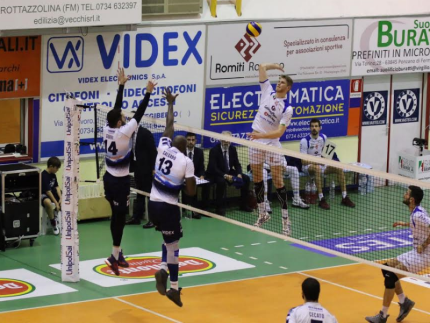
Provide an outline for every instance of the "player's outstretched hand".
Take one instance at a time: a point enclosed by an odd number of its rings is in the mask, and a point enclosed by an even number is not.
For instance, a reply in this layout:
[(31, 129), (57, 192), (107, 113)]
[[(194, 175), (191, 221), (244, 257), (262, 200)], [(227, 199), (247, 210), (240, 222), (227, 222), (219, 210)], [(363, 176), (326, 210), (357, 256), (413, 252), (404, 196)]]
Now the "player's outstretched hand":
[(409, 224), (405, 222), (401, 221), (396, 221), (398, 222), (393, 223), (393, 227), (402, 226), (409, 226)]
[(124, 70), (124, 68), (120, 68), (117, 70), (118, 82), (121, 85), (125, 85), (125, 84), (128, 80), (130, 76), (126, 76)]
[(150, 93), (152, 93), (155, 87), (156, 87), (158, 83), (154, 83), (156, 82), (153, 80), (149, 80), (146, 87), (146, 91)]
[(248, 137), (252, 140), (258, 139), (262, 138), (262, 134), (257, 132), (253, 132), (251, 133), (246, 133), (247, 137)]
[(168, 87), (167, 86), (164, 90), (163, 96), (167, 101), (170, 104), (175, 102), (176, 98), (179, 94), (172, 94), (171, 89)]
[(283, 67), (279, 64), (274, 64), (276, 65), (276, 69), (280, 70), (280, 71), (284, 72), (284, 71)]

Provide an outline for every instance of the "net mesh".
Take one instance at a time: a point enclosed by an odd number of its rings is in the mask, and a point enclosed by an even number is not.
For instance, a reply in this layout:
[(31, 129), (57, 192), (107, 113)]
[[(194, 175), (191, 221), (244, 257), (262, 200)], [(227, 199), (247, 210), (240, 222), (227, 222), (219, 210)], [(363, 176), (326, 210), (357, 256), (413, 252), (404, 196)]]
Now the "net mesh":
[[(316, 252), (324, 252), (373, 265), (382, 268), (387, 259), (400, 257), (402, 264), (408, 263), (408, 272), (389, 268), (393, 271), (430, 281), (430, 246), (423, 251), (416, 248), (429, 237), (429, 219), (418, 211), (411, 222), (409, 207), (404, 204), (404, 195), (410, 185), (417, 185), (425, 191), (421, 205), (425, 210), (430, 207), (429, 184), (372, 170), (363, 164), (347, 164), (241, 139), (236, 137), (175, 124), (175, 135), (193, 133), (196, 137), (196, 147), (203, 151), (204, 159), (205, 178), (209, 183), (198, 185), (197, 200), (184, 200), (184, 208), (243, 226), (291, 241), (294, 246), (311, 249)], [(165, 120), (144, 117), (140, 124), (152, 132), (157, 147), (165, 125)], [(97, 129), (101, 130), (106, 122), (106, 116), (110, 108), (97, 106)], [(253, 173), (250, 166), (250, 157), (254, 162), (257, 155), (263, 155), (264, 163), (262, 168), (255, 168)], [(218, 146), (223, 142), (230, 142), (227, 164)], [(98, 154), (101, 177), (104, 173), (104, 151), (101, 145)], [(256, 191), (256, 180), (260, 176), (263, 182), (261, 189)], [(287, 190), (288, 220), (283, 199)], [(97, 131), (97, 140), (102, 142), (102, 131)], [(309, 172), (308, 167), (319, 170)], [(125, 113), (129, 119), (134, 114)], [(285, 185), (285, 190), (276, 189)], [(394, 223), (401, 224), (394, 228)]]

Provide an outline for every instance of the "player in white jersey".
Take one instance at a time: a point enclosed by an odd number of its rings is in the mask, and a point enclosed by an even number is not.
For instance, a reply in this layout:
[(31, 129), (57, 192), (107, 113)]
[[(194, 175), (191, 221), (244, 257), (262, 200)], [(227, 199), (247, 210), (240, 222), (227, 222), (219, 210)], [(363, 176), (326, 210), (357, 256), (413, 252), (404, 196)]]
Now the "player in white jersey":
[[(396, 258), (389, 259), (384, 265), (401, 270), (418, 274), (422, 274), (430, 269), (430, 218), (427, 212), (420, 204), (423, 198), (424, 194), (423, 190), (419, 187), (415, 186), (409, 186), (403, 197), (403, 203), (408, 206), (410, 212), (410, 217), (409, 222), (398, 221), (393, 224), (393, 227), (408, 227), (411, 229), (413, 241), (413, 250), (400, 255)], [(387, 270), (382, 270), (385, 281), (385, 290), (383, 298), (383, 305), (382, 309), (376, 316), (366, 317), (367, 321), (373, 323), (383, 323), (387, 322), (388, 316), (388, 310), (395, 293), (399, 298), (400, 311), (396, 321), (401, 322), (410, 312), (416, 303), (405, 296), (399, 279), (406, 276), (391, 272)]]
[(118, 277), (120, 274), (118, 267), (127, 267), (129, 266), (123, 255), (121, 247), (120, 248), (129, 203), (130, 185), (129, 168), (131, 149), (131, 138), (147, 108), (150, 96), (156, 84), (151, 81), (147, 84), (145, 97), (139, 106), (133, 118), (127, 124), (122, 111), (122, 105), (124, 86), (128, 79), (124, 72), (124, 68), (118, 69), (118, 77), (119, 87), (114, 108), (107, 113), (107, 124), (103, 129), (103, 139), (106, 151), (105, 161), (106, 167), (106, 171), (103, 177), (105, 194), (105, 198), (109, 201), (112, 212), (111, 223), (110, 227), (113, 241), (113, 247), (111, 256), (105, 262)]
[[(156, 158), (155, 172), (148, 209), (150, 221), (155, 224), (156, 230), (161, 231), (163, 238), (162, 250), (161, 269), (155, 273), (156, 283), (156, 288), (161, 295), (165, 295), (178, 306), (182, 307), (182, 303), (180, 295), (181, 289), (178, 284), (179, 268), (179, 240), (183, 236), (180, 215), (180, 210), (177, 204), (179, 194), (183, 187), (185, 182), (185, 193), (190, 196), (196, 195), (196, 183), (194, 175), (194, 165), (192, 160), (186, 156), (186, 149), (187, 141), (184, 136), (177, 136), (172, 140), (174, 132), (173, 122), (174, 124), (173, 105), (177, 95), (173, 95), (168, 88), (164, 94), (168, 104), (168, 112), (166, 120), (166, 127), (159, 144), (158, 149), (158, 154)], [(167, 279), (170, 274), (170, 288), (167, 292)]]
[[(264, 144), (281, 148), (280, 137), (284, 134), (292, 119), (293, 111), (291, 106), (286, 107), (286, 95), (290, 91), (294, 81), (288, 76), (284, 75), (280, 75), (275, 92), (268, 79), (267, 70), (279, 70), (283, 72), (283, 67), (278, 64), (259, 64), (259, 78), (261, 89), (261, 96), (260, 105), (257, 113), (252, 125), (253, 133), (246, 133), (251, 140)], [(249, 148), (249, 155), (250, 164), (253, 176), (254, 188), (257, 200), (259, 216), (255, 226), (260, 227), (270, 219), (270, 215), (266, 209), (266, 204), (264, 200), (263, 165), (264, 161), (270, 165), (273, 182), (277, 190), (277, 195), (281, 205), (282, 211), (283, 235), (290, 235), (290, 223), (288, 215), (287, 198), (287, 193), (283, 179), (283, 156), (254, 148)]]
[[(324, 196), (322, 190), (322, 176), (325, 174), (336, 174), (342, 191), (342, 196), (341, 205), (354, 208), (355, 204), (350, 199), (347, 194), (345, 178), (344, 173), (342, 168), (337, 168), (329, 166), (324, 166), (320, 164), (316, 164), (306, 160), (302, 160), (302, 171), (307, 174), (315, 178), (315, 180), (319, 197), (319, 207), (326, 210), (331, 209)], [(300, 146), (300, 152), (302, 153), (311, 155), (317, 157), (322, 157), (322, 150), (328, 137), (319, 131), (321, 131), (321, 121), (315, 118), (310, 121), (311, 134), (301, 139)]]
[(289, 312), (285, 323), (337, 323), (335, 316), (334, 316), (320, 304), (318, 302), (320, 291), (320, 284), (316, 279), (312, 278), (308, 278), (303, 281), (302, 286), (302, 297), (306, 303), (302, 305), (297, 307), (292, 308)]

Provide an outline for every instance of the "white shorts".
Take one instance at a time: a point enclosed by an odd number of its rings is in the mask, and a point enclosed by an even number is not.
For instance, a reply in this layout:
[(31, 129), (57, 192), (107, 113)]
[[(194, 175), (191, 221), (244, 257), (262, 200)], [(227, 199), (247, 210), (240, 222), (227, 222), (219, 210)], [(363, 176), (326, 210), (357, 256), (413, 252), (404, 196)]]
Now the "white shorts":
[[(266, 163), (271, 166), (282, 166), (285, 159), (283, 155), (277, 154), (269, 151), (257, 149), (250, 147), (249, 150), (249, 161), (251, 165)], [(259, 139), (252, 142), (257, 142), (271, 146), (282, 148), (282, 146), (279, 140), (267, 140)]]
[[(309, 175), (309, 167), (312, 165), (305, 165), (307, 166), (302, 166), (302, 172), (306, 174), (307, 175)], [(320, 169), (321, 169), (321, 173), (324, 174), (325, 171), (327, 166), (323, 165), (319, 165)]]
[(420, 254), (414, 249), (410, 251), (402, 254), (397, 257), (397, 260), (400, 262), (407, 268), (408, 272), (415, 273), (419, 273), (429, 268), (430, 268), (430, 253), (427, 249), (424, 253)]

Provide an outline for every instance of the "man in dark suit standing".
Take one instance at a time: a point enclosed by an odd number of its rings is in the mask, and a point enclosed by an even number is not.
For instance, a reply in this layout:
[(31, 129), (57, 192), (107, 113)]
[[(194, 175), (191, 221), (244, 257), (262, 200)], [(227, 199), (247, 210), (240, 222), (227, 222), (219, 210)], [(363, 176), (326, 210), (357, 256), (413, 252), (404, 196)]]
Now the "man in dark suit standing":
[[(151, 190), (153, 177), (153, 173), (157, 152), (153, 135), (148, 129), (140, 125), (137, 129), (133, 139), (133, 158), (130, 166), (134, 172), (134, 176), (136, 185), (136, 189), (149, 193)], [(138, 194), (133, 208), (133, 216), (126, 224), (140, 224), (140, 220), (145, 212), (145, 195)], [(145, 225), (144, 223), (143, 228), (151, 228), (155, 226), (149, 221)]]
[[(189, 132), (186, 135), (187, 145), (186, 154), (193, 162), (195, 170), (194, 175), (200, 179), (204, 179), (205, 172), (204, 161), (204, 154), (202, 149), (195, 147), (196, 143), (196, 134)], [(188, 204), (194, 207), (198, 207), (197, 198), (197, 193), (195, 196), (191, 197), (183, 193), (182, 196), (182, 201), (184, 204)], [(193, 212), (192, 217), (196, 219), (200, 219), (201, 215), (197, 213)]]
[[(209, 161), (207, 173), (207, 179), (212, 183), (216, 183), (216, 213), (225, 216), (224, 196), (227, 184), (241, 189), (241, 196), (240, 209), (247, 212), (252, 212), (253, 210), (247, 204), (247, 200), (249, 188), (250, 180), (247, 175), (242, 173), (242, 168), (238, 158), (237, 149), (233, 146), (231, 146), (229, 141), (222, 141), (211, 149), (209, 155)], [(230, 131), (223, 131), (222, 134), (231, 136), (232, 135)], [(206, 195), (204, 199), (209, 198)]]

